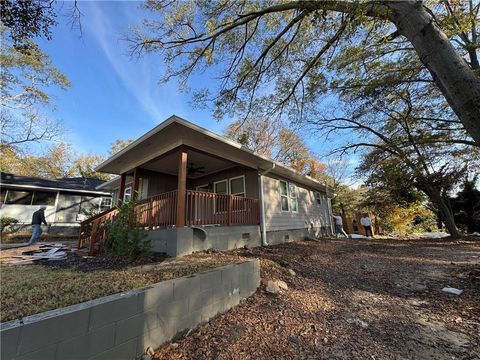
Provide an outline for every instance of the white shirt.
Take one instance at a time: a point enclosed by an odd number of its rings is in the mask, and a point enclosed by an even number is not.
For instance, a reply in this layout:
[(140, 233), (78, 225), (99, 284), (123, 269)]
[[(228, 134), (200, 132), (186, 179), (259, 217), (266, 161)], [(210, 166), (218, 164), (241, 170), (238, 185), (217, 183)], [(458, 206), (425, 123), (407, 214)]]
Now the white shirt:
[(369, 217), (362, 217), (361, 220), (361, 224), (364, 226), (371, 226), (371, 221)]
[(335, 220), (336, 225), (343, 225), (343, 221), (341, 216), (337, 216), (333, 215), (333, 217)]

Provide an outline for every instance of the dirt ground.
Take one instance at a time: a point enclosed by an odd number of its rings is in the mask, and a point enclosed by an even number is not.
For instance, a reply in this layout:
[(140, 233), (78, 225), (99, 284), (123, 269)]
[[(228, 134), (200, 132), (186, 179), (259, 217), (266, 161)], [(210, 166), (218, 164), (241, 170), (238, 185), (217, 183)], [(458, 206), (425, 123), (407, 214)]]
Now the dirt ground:
[[(157, 350), (154, 359), (395, 359), (480, 359), (480, 240), (471, 239), (452, 242), (448, 240), (386, 241), (358, 240), (336, 240), (299, 242), (265, 248), (245, 249), (235, 251), (235, 256), (260, 257), (262, 266), (262, 285), (254, 295), (235, 308)], [(278, 295), (265, 292), (265, 283), (272, 279), (286, 281), (289, 290), (282, 290)], [(447, 286), (463, 289), (464, 293), (460, 296), (441, 292)]]

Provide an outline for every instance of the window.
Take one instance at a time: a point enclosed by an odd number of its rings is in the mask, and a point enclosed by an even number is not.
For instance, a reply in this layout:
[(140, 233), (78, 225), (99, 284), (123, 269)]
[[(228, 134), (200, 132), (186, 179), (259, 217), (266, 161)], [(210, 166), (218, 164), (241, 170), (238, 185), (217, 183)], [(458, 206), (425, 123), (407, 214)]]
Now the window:
[(315, 195), (315, 199), (317, 204), (320, 205), (322, 204), (322, 197), (320, 193), (321, 192), (316, 192), (314, 193)]
[(238, 176), (240, 177), (232, 178), (230, 180), (230, 194), (238, 196), (245, 197), (245, 180), (244, 176)]
[(289, 211), (289, 207), (288, 188), (288, 183), (285, 181), (280, 180), (280, 186), (281, 206), (281, 210), (284, 211)]
[(0, 205), (2, 205), (5, 201), (6, 196), (7, 192), (7, 190), (5, 189), (1, 189), (0, 192)]
[(35, 191), (33, 197), (32, 205), (43, 205), (54, 206), (56, 201), (57, 194), (58, 193), (54, 192)]
[(5, 203), (8, 204), (27, 205), (31, 205), (33, 192), (31, 191), (23, 191), (9, 190), (7, 194), (6, 201)]
[(101, 206), (101, 210), (102, 212), (108, 210), (112, 207), (112, 198), (108, 197), (102, 197)]
[(132, 198), (132, 188), (133, 187), (129, 186), (125, 188), (124, 193), (123, 202), (130, 202)]
[[(214, 191), (216, 194), (223, 195), (227, 195), (228, 193), (228, 184), (227, 180), (221, 180), (223, 181), (215, 182), (214, 185)], [(221, 212), (226, 212), (227, 210), (227, 202), (224, 197), (220, 198), (217, 197), (215, 201), (215, 210), (214, 210), (216, 213)]]
[(218, 194), (224, 195), (228, 194), (227, 181), (228, 180), (224, 180), (214, 183), (214, 192)]
[(296, 189), (296, 185), (291, 183), (289, 183), (289, 187), (290, 203), (290, 207), (292, 212), (297, 212), (298, 210), (297, 194)]

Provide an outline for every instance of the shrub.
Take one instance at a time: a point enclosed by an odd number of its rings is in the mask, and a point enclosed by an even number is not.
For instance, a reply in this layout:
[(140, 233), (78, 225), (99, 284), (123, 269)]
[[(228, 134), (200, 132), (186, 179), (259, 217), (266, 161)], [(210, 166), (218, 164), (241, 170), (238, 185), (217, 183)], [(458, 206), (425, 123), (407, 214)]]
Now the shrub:
[(437, 230), (436, 223), (436, 215), (422, 204), (418, 203), (414, 203), (404, 207), (394, 207), (385, 217), (385, 228), (391, 232), (402, 235), (433, 231)]
[(102, 248), (104, 252), (107, 256), (115, 256), (133, 259), (140, 257), (149, 255), (151, 251), (150, 241), (145, 239), (147, 235), (145, 230), (139, 226), (135, 212), (136, 202), (132, 201), (118, 206), (118, 213), (116, 218), (108, 227), (108, 234)]
[(3, 233), (6, 228), (19, 222), (18, 221), (18, 220), (14, 218), (10, 217), (0, 217), (0, 232)]

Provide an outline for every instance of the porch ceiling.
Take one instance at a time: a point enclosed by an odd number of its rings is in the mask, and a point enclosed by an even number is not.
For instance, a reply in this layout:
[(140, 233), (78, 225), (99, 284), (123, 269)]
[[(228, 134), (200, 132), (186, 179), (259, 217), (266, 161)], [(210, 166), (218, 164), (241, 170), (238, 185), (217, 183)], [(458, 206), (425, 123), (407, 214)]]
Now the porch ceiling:
[[(200, 177), (226, 169), (237, 165), (233, 162), (204, 154), (193, 150), (188, 150), (188, 159), (187, 163), (188, 167), (192, 167), (196, 168), (203, 167), (202, 172), (188, 172), (186, 177), (192, 179)], [(178, 150), (167, 155), (152, 160), (142, 165), (140, 168), (177, 176), (178, 172)]]

